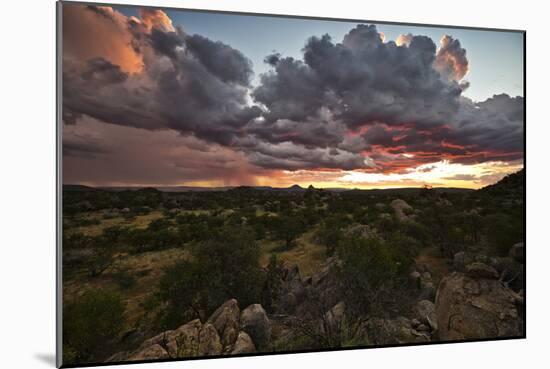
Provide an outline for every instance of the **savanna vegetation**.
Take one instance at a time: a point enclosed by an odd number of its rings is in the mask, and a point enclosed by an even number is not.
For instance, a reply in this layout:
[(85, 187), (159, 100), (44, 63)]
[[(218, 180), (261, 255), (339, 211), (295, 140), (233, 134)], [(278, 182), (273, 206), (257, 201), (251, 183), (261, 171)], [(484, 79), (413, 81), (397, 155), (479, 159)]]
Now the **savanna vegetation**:
[[(129, 190), (107, 190), (78, 186), (65, 186), (63, 194), (63, 236), (64, 359), (66, 363), (101, 362), (113, 354), (134, 347), (146, 338), (181, 325), (195, 318), (205, 321), (224, 301), (235, 297), (243, 307), (258, 302), (273, 316), (292, 315), (292, 319), (280, 324), (280, 336), (263, 349), (270, 351), (330, 347), (374, 343), (357, 334), (371, 316), (389, 316), (410, 309), (410, 297), (415, 291), (410, 282), (410, 273), (419, 262), (431, 264), (434, 284), (449, 271), (456, 253), (472, 252), (490, 257), (508, 256), (511, 246), (524, 239), (523, 171), (504, 179), (501, 183), (476, 191), (452, 189), (416, 189), (332, 191), (312, 188), (273, 189), (242, 187), (219, 191), (162, 192), (152, 188)], [(285, 265), (297, 265), (303, 279), (319, 279), (321, 274), (331, 272), (335, 291), (327, 306), (317, 303), (317, 309), (282, 314), (288, 305), (282, 299)], [(326, 312), (338, 301), (345, 303), (347, 316), (337, 329), (319, 328), (318, 319), (326, 320)], [(314, 306), (316, 299), (312, 294), (309, 299)]]

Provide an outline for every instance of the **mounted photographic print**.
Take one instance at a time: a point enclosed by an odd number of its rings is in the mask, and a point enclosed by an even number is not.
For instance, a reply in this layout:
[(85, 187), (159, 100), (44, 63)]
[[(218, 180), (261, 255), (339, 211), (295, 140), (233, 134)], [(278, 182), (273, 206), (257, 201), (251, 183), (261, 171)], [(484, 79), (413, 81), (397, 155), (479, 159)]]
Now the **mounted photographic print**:
[(196, 10), (62, 1), (58, 5), (58, 363), (65, 367), (352, 349), (525, 337), (525, 154), (524, 31)]

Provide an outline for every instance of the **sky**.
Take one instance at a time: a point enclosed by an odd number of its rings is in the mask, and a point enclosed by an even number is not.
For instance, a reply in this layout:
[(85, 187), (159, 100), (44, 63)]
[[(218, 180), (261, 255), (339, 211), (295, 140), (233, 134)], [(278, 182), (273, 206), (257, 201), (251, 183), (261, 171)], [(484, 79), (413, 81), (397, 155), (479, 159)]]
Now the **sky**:
[(283, 187), (295, 184), (325, 187), (371, 188), (424, 186), (478, 188), (493, 183), (523, 167), (523, 34), (516, 32), (491, 31), (224, 14), (131, 7), (100, 7), (64, 3), (63, 26), (63, 182), (102, 186), (211, 186), (266, 185)]

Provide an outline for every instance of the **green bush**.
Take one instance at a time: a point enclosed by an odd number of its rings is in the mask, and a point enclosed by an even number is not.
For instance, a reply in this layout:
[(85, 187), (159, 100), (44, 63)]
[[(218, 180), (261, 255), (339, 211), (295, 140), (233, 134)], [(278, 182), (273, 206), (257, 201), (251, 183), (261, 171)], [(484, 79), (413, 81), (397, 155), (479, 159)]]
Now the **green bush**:
[(81, 297), (70, 303), (65, 304), (63, 315), (63, 334), (64, 358), (67, 363), (74, 362), (79, 363), (101, 361), (108, 350), (108, 342), (116, 339), (124, 324), (124, 305), (119, 295), (115, 293), (99, 289), (87, 290)]
[(136, 279), (134, 275), (130, 273), (130, 271), (126, 269), (120, 269), (115, 272), (114, 272), (112, 276), (114, 280), (122, 290), (126, 290), (132, 288), (136, 283)]
[(275, 224), (274, 234), (276, 238), (285, 241), (284, 247), (281, 251), (287, 250), (291, 249), (294, 245), (295, 241), (305, 230), (305, 225), (302, 218), (296, 216), (290, 215), (281, 215), (277, 220)]
[(405, 273), (411, 260), (404, 256), (401, 250), (403, 247), (402, 240), (385, 241), (376, 237), (367, 238), (352, 236), (342, 240), (338, 251), (341, 262), (339, 269), (339, 274), (347, 304), (353, 312), (359, 315), (368, 314), (374, 305), (380, 305), (385, 294), (391, 295), (390, 290), (397, 284), (399, 277)]
[(275, 299), (279, 294), (282, 286), (283, 264), (281, 260), (278, 259), (277, 254), (273, 253), (270, 256), (270, 260), (266, 271), (264, 283), (262, 290), (262, 306), (269, 312), (271, 312), (273, 307), (273, 303)]
[(329, 217), (322, 222), (316, 234), (318, 239), (320, 243), (326, 246), (327, 254), (329, 257), (334, 253), (338, 246), (343, 236), (342, 228), (346, 222), (341, 218), (337, 217)]
[(507, 214), (501, 213), (495, 213), (485, 217), (484, 222), (486, 229), (487, 237), (491, 247), (496, 254), (500, 256), (506, 256), (509, 252), (510, 249), (513, 244), (522, 240), (523, 238), (523, 221), (517, 217), (513, 217)]
[(263, 283), (263, 274), (258, 264), (259, 256), (259, 249), (254, 240), (254, 231), (247, 227), (224, 227), (219, 233), (213, 234), (211, 239), (196, 244), (192, 249), (193, 256), (191, 260), (181, 261), (166, 269), (159, 286), (159, 298), (168, 305), (161, 323), (163, 328), (172, 328), (182, 323), (187, 319), (199, 317), (203, 320), (215, 309), (229, 298), (236, 298), (242, 307), (260, 300)]

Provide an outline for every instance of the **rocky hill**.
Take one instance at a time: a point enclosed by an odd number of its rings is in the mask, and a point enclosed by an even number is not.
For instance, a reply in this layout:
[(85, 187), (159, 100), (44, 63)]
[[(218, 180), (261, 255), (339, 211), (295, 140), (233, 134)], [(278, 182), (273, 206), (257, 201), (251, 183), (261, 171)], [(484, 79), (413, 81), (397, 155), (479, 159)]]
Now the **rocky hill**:
[(301, 334), (312, 334), (321, 341), (326, 339), (334, 348), (339, 340), (351, 340), (358, 345), (380, 345), (522, 336), (524, 331), (523, 311), (524, 305), (523, 290), (516, 292), (502, 281), (502, 261), (490, 260), (494, 267), (479, 261), (466, 260), (466, 265), (456, 260), (452, 272), (442, 278), (436, 287), (429, 265), (418, 263), (409, 275), (412, 294), (408, 296), (411, 308), (407, 314), (392, 314), (390, 310), (379, 316), (369, 316), (357, 320), (352, 333), (349, 329), (351, 322), (335, 272), (338, 261), (334, 258), (328, 260), (323, 271), (302, 279), (297, 265), (284, 265), (281, 270), (280, 290), (274, 300), (273, 313), (269, 316), (261, 305), (253, 304), (241, 310), (237, 300), (231, 299), (224, 303), (204, 322), (196, 319), (172, 330), (166, 331), (148, 339), (132, 350), (115, 354), (108, 362), (247, 354), (256, 352), (277, 351), (278, 346), (288, 350), (288, 343), (296, 341)]
[(203, 323), (198, 319), (193, 320), (173, 330), (166, 331), (144, 341), (137, 349), (127, 352), (120, 352), (108, 359), (109, 362), (177, 358), (200, 356), (208, 356), (246, 354), (255, 352), (258, 347), (265, 347), (271, 339), (271, 324), (263, 307), (258, 304), (251, 305), (241, 311), (236, 299), (230, 299), (222, 305)]
[(508, 175), (501, 180), (496, 183), (492, 185), (487, 186), (480, 190), (481, 193), (493, 196), (506, 197), (515, 197), (523, 199), (523, 197), (525, 186), (525, 168), (515, 173)]

